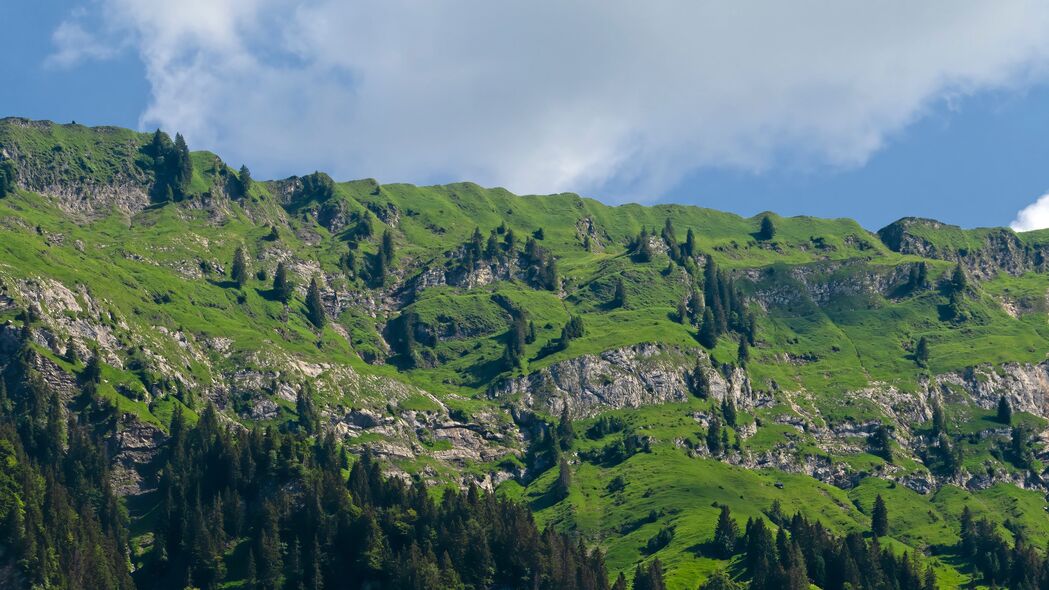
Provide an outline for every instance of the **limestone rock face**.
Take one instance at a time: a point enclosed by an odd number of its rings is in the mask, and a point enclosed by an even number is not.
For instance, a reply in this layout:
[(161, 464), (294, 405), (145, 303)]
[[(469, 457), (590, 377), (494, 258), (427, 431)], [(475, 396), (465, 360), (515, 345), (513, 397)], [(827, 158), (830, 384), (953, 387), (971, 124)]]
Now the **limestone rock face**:
[[(557, 416), (565, 406), (573, 417), (589, 417), (607, 410), (685, 401), (689, 395), (703, 395), (719, 400), (728, 397), (741, 406), (753, 405), (753, 394), (746, 373), (736, 367), (728, 376), (709, 367), (709, 357), (697, 349), (689, 350), (652, 344), (640, 344), (634, 346), (606, 351), (598, 355), (585, 355), (557, 363), (494, 388), (490, 393), (491, 398), (519, 398), (520, 406)], [(692, 374), (698, 363), (705, 374), (708, 386), (706, 391), (697, 391)]]
[(111, 477), (116, 492), (121, 495), (133, 495), (147, 491), (153, 485), (143, 477), (142, 472), (155, 458), (159, 447), (167, 438), (163, 431), (155, 425), (142, 422), (131, 416), (125, 416), (119, 429), (109, 440), (110, 451), (113, 457)]
[(928, 219), (904, 218), (878, 231), (879, 236), (888, 247), (896, 252), (961, 263), (976, 278), (991, 278), (999, 272), (1018, 275), (1031, 271), (1044, 270), (1048, 253), (1045, 246), (1031, 246), (1023, 243), (1015, 233), (1005, 228), (994, 228), (986, 231), (981, 244), (974, 248), (952, 249), (937, 245), (921, 235), (916, 229), (941, 230), (960, 230), (959, 227)]

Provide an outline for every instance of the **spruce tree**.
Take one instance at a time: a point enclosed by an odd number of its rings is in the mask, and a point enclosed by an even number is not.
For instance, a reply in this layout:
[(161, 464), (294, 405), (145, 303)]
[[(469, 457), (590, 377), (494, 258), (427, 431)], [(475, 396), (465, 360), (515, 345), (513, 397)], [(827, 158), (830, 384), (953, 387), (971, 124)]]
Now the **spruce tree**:
[(615, 286), (614, 295), (611, 303), (613, 308), (623, 308), (627, 306), (627, 294), (624, 281), (622, 277), (618, 277)]
[(237, 179), (239, 194), (242, 197), (248, 194), (253, 185), (253, 180), (250, 171), (246, 165), (242, 165), (238, 174)]
[(484, 254), (485, 259), (489, 261), (495, 261), (499, 256), (499, 246), (496, 232), (494, 230), (490, 232), (485, 245)]
[(307, 317), (313, 323), (316, 328), (320, 329), (324, 327), (326, 321), (326, 317), (324, 308), (316, 278), (312, 278), (310, 283), (306, 299)]
[(886, 505), (881, 495), (878, 493), (873, 506), (871, 520), (871, 532), (874, 537), (881, 537), (888, 535), (888, 514)]
[(575, 439), (575, 432), (569, 412), (567, 402), (563, 407), (557, 429), (558, 436), (562, 450), (568, 450), (572, 445)]
[(869, 441), (870, 451), (874, 454), (881, 457), (891, 463), (893, 460), (891, 442), (891, 434), (888, 427), (883, 424), (879, 424), (871, 435)]
[(635, 261), (642, 263), (646, 263), (652, 260), (653, 253), (647, 229), (643, 227), (641, 231), (635, 240), (634, 255)]
[(16, 187), (17, 174), (13, 161), (5, 159), (0, 162), (0, 198), (3, 198), (15, 191)]
[(99, 354), (96, 350), (89, 359), (81, 375), (82, 380), (86, 383), (97, 384), (101, 383), (101, 363)]
[(231, 278), (238, 288), (243, 288), (248, 279), (248, 271), (245, 253), (243, 247), (238, 247), (235, 252), (231, 270)]
[(938, 400), (934, 399), (932, 401), (932, 424), (933, 428), (932, 432), (934, 436), (938, 436), (947, 432), (946, 418), (943, 407)]
[(386, 266), (391, 265), (394, 259), (395, 251), (393, 236), (389, 229), (384, 231), (382, 238), (381, 251), (381, 255)]
[(704, 304), (700, 289), (696, 286), (692, 291), (689, 304), (690, 310), (690, 319), (693, 324), (698, 324), (702, 319), (705, 305)]
[(699, 330), (698, 339), (701, 344), (708, 349), (713, 349), (717, 344), (717, 325), (710, 307), (706, 307), (704, 311), (703, 320)]
[(726, 396), (723, 400), (721, 406), (722, 416), (724, 417), (726, 424), (731, 427), (735, 427), (737, 422), (737, 411), (736, 406), (730, 397)]
[(273, 291), (276, 298), (283, 303), (288, 304), (294, 291), (294, 288), (288, 277), (288, 272), (284, 262), (279, 262), (274, 275), (273, 286)]
[(776, 233), (776, 229), (774, 223), (769, 215), (766, 215), (762, 217), (758, 236), (760, 240), (766, 241), (774, 239)]
[(960, 261), (955, 267), (953, 271), (950, 283), (951, 288), (954, 293), (963, 293), (968, 287), (968, 279), (965, 271)]
[(180, 197), (184, 196), (192, 177), (193, 166), (188, 147), (182, 135), (178, 133), (175, 140), (174, 149), (173, 186), (176, 196)]
[(1012, 425), (1012, 414), (1013, 414), (1011, 405), (1008, 399), (1004, 394), (999, 399), (997, 407), (997, 421), (1006, 425)]
[(296, 398), (296, 409), (298, 416), (298, 425), (302, 432), (308, 435), (312, 435), (319, 432), (320, 424), (320, 415), (315, 405), (313, 392), (311, 388), (307, 386), (299, 389)]
[(746, 336), (740, 338), (738, 348), (737, 355), (739, 364), (745, 367), (750, 358), (750, 354)]
[(71, 335), (66, 343), (65, 360), (70, 363), (75, 365), (79, 363), (80, 359), (77, 350), (75, 341)]
[(1014, 426), (1011, 431), (1010, 444), (1009, 449), (1013, 464), (1020, 469), (1029, 469), (1034, 461), (1034, 456), (1030, 448), (1030, 431), (1026, 426)]
[(692, 228), (689, 228), (687, 232), (684, 248), (684, 255), (689, 258), (694, 258), (698, 252), (696, 244), (695, 234)]
[(727, 505), (722, 505), (716, 526), (712, 543), (715, 552), (717, 556), (723, 559), (728, 559), (735, 553), (739, 532), (738, 527), (732, 518), (730, 510)]
[(568, 497), (570, 491), (571, 481), (571, 472), (567, 460), (562, 457), (559, 462), (558, 467), (558, 477), (555, 483), (555, 496), (558, 501), (562, 500)]
[(916, 345), (914, 355), (915, 361), (919, 367), (924, 368), (928, 367), (929, 355), (929, 345), (926, 337), (922, 336)]
[(529, 333), (529, 326), (521, 315), (516, 315), (507, 333), (506, 342), (506, 346), (504, 354), (504, 363), (508, 369), (518, 368), (522, 366), (522, 362), (525, 352), (525, 346), (527, 342)]
[(706, 436), (706, 441), (708, 449), (712, 455), (718, 456), (725, 450), (722, 446), (722, 429), (719, 417), (717, 415), (713, 415), (710, 420)]

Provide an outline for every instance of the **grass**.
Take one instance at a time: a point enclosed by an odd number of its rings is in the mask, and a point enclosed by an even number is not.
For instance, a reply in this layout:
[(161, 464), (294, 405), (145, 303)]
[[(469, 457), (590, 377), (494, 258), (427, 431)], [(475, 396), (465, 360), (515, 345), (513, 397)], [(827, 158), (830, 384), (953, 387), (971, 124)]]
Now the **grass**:
[[(686, 372), (705, 354), (722, 363), (736, 364), (737, 336), (724, 335), (712, 351), (701, 351), (694, 326), (677, 322), (676, 309), (703, 281), (694, 264), (678, 265), (659, 252), (646, 264), (632, 260), (626, 246), (643, 228), (659, 233), (668, 219), (679, 242), (693, 229), (699, 250), (732, 274), (757, 317), (758, 336), (746, 369), (754, 389), (771, 394), (773, 403), (739, 419), (762, 424), (740, 447), (751, 454), (780, 449), (845, 465), (868, 476), (847, 492), (802, 475), (744, 469), (688, 455), (681, 441), (702, 442), (703, 431), (691, 414), (714, 409), (707, 399), (616, 412), (636, 431), (654, 438), (653, 451), (608, 467), (575, 461), (571, 496), (556, 504), (546, 495), (555, 473), (547, 472), (526, 484), (505, 482), (500, 492), (533, 504), (539, 521), (572, 530), (606, 549), (612, 570), (631, 572), (647, 540), (663, 527), (674, 527), (674, 540), (657, 554), (667, 564), (670, 588), (689, 588), (722, 563), (702, 555), (720, 504), (729, 504), (737, 518), (760, 517), (773, 500), (820, 520), (837, 533), (866, 529), (870, 502), (880, 493), (889, 501), (893, 548), (919, 550), (953, 543), (962, 504), (983, 515), (1020, 524), (1040, 546), (1049, 540), (1049, 521), (1038, 494), (1002, 484), (972, 493), (948, 486), (927, 497), (877, 477), (886, 463), (863, 449), (863, 438), (845, 440), (854, 450), (829, 452), (814, 436), (776, 420), (804, 417), (819, 427), (888, 419), (876, 399), (856, 393), (874, 387), (917, 395), (931, 376), (976, 368), (974, 380), (1009, 363), (1040, 363), (1049, 349), (1049, 275), (1039, 272), (983, 277), (961, 299), (964, 322), (947, 316), (948, 296), (942, 284), (958, 256), (976, 256), (996, 243), (1015, 243), (1018, 251), (1041, 252), (1049, 243), (1049, 231), (1016, 234), (1004, 229), (966, 230), (922, 220), (905, 220), (883, 231), (885, 242), (851, 220), (769, 215), (778, 231), (770, 241), (756, 237), (763, 214), (747, 218), (699, 207), (608, 205), (572, 194), (523, 197), (466, 182), (441, 186), (381, 185), (369, 179), (337, 183), (330, 197), (298, 194), (296, 180), (257, 182), (245, 198), (229, 199), (222, 192), (229, 169), (213, 154), (197, 151), (186, 202), (87, 212), (46, 194), (58, 185), (98, 192), (115, 185), (149, 194), (152, 166), (141, 150), (151, 136), (120, 129), (48, 124), (8, 119), (0, 121), (0, 144), (16, 161), (25, 189), (0, 201), (0, 289), (14, 301), (0, 311), (0, 320), (12, 320), (42, 294), (63, 294), (46, 301), (44, 328), (56, 344), (77, 333), (87, 346), (100, 346), (115, 355), (104, 369), (100, 394), (143, 421), (164, 427), (183, 400), (191, 421), (204, 402), (203, 392), (230, 392), (231, 407), (243, 407), (256, 395), (271, 395), (275, 381), (296, 389), (308, 380), (325, 408), (433, 412), (445, 405), (458, 416), (496, 415), (507, 426), (512, 418), (488, 393), (497, 383), (581, 356), (654, 341), (665, 347), (664, 365)], [(556, 257), (562, 290), (538, 290), (519, 275), (469, 289), (443, 285), (420, 290), (398, 289), (428, 270), (454, 268), (475, 227), (485, 236), (499, 226), (512, 230), (521, 243), (542, 228), (541, 246)], [(953, 393), (946, 410), (970, 471), (991, 465), (1016, 476), (1016, 468), (996, 458), (998, 434), (967, 443), (967, 436), (999, 429), (988, 413)], [(390, 357), (383, 333), (388, 321), (407, 311), (417, 315), (422, 332), (435, 337), (421, 366), (410, 367)], [(352, 248), (360, 263), (376, 252), (387, 229), (397, 245), (392, 277), (380, 292), (339, 263)], [(319, 331), (305, 317), (305, 287), (314, 276), (338, 290), (346, 308)], [(537, 333), (520, 368), (508, 369), (501, 361), (511, 321), (506, 305), (526, 312)], [(891, 234), (925, 242), (940, 259), (928, 259), (930, 288), (910, 292), (904, 286), (910, 266), (922, 258), (893, 251)], [(453, 470), (423, 455), (402, 468), (451, 480), (465, 473), (481, 477), (515, 456)], [(288, 262), (297, 290), (286, 307), (271, 293), (273, 271), (281, 260)], [(558, 352), (541, 355), (571, 316), (583, 317), (586, 333)], [(236, 248), (245, 248), (251, 277), (242, 289), (232, 284), (228, 272)], [(953, 567), (948, 553), (935, 563), (944, 588), (964, 584), (969, 574)], [(919, 368), (911, 353), (922, 336), (930, 343), (929, 366)], [(608, 303), (620, 278), (626, 287), (627, 305), (613, 309)], [(363, 215), (374, 216), (373, 236), (353, 237)], [(278, 398), (278, 422), (294, 417), (294, 403)], [(901, 454), (896, 468), (921, 474), (925, 467)], [(388, 440), (368, 431), (352, 440), (353, 446)], [(1043, 419), (1017, 412), (1017, 422), (1044, 429)], [(580, 438), (573, 454), (607, 444)], [(430, 451), (447, 450), (447, 441), (419, 440)], [(621, 493), (607, 490), (617, 475), (629, 482)], [(244, 374), (260, 375), (259, 384), (239, 386)], [(71, 371), (47, 346), (39, 349)]]

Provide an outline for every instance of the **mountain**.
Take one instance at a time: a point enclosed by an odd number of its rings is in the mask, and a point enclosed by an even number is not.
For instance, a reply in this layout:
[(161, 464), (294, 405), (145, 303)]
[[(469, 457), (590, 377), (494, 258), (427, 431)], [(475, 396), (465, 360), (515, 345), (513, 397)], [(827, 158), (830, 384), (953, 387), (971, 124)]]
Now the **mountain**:
[[(208, 152), (190, 152), (180, 137), (7, 118), (0, 125), (0, 283), (0, 361), (19, 443), (42, 471), (72, 447), (42, 448), (20, 420), (61, 413), (93, 433), (106, 470), (84, 489), (107, 490), (128, 513), (126, 537), (112, 533), (111, 546), (128, 545), (134, 585), (150, 587), (169, 538), (159, 539), (158, 510), (170, 506), (171, 475), (185, 429), (208, 417), (195, 432), (277, 432), (268, 444), (308, 445), (325, 439), (351, 454), (341, 471), (374, 457), (391, 480), (486, 491), (529, 508), (537, 524), (601, 551), (611, 577), (660, 561), (668, 588), (692, 588), (721, 568), (742, 582), (752, 579), (744, 558), (710, 548), (724, 506), (742, 529), (747, 518), (784, 529), (795, 512), (838, 538), (870, 530), (876, 497), (884, 498), (889, 523), (879, 546), (934, 570), (941, 588), (1008, 582), (1027, 548), (1049, 544), (1045, 436), (1049, 407), (1049, 232), (959, 228), (931, 220), (904, 218), (872, 234), (852, 220), (760, 214), (750, 218), (687, 205), (610, 206), (572, 194), (525, 196), (468, 183), (423, 187), (366, 180), (336, 182), (322, 172), (272, 181), (255, 180)], [(204, 583), (190, 571), (189, 583), (242, 587), (256, 535), (213, 540), (207, 563), (225, 565)], [(0, 492), (0, 518), (27, 502), (24, 492)], [(288, 451), (311, 469), (326, 470), (320, 454)], [(972, 520), (988, 519), (977, 548)], [(75, 493), (78, 480), (57, 480)], [(451, 555), (448, 572), (463, 562)]]

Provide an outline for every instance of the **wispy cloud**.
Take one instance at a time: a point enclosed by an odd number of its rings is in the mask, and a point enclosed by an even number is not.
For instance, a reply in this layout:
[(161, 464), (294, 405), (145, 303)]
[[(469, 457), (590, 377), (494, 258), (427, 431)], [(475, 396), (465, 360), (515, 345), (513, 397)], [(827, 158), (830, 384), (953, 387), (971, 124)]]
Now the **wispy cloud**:
[(97, 15), (113, 37), (131, 39), (145, 64), (153, 96), (141, 124), (183, 131), (194, 146), (211, 148), (236, 162), (246, 161), (261, 174), (287, 174), (324, 168), (341, 177), (375, 176), (385, 180), (426, 181), (465, 178), (524, 192), (573, 190), (644, 199), (671, 185), (691, 171), (708, 165), (758, 171), (783, 165), (850, 166), (862, 164), (890, 138), (938, 101), (987, 89), (1021, 86), (1042, 78), (1049, 53), (1049, 5), (1038, 1), (818, 2), (811, 0), (732, 3), (677, 0), (647, 3), (618, 0), (534, 1), (291, 0), (98, 0)]
[(45, 61), (45, 66), (65, 68), (74, 66), (83, 61), (92, 60), (108, 59), (117, 54), (119, 48), (101, 40), (99, 37), (85, 29), (83, 24), (71, 19), (60, 24), (52, 34), (52, 41), (56, 49)]

